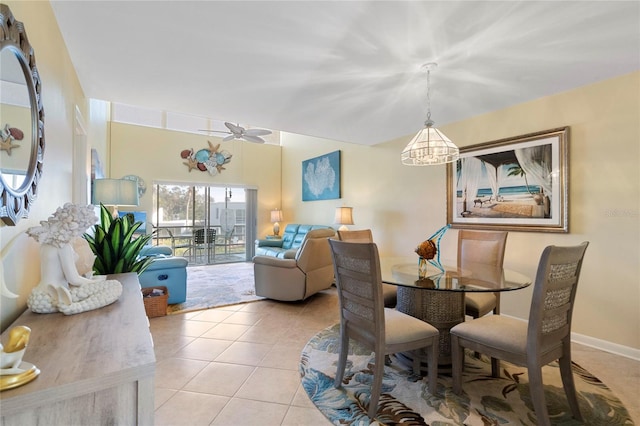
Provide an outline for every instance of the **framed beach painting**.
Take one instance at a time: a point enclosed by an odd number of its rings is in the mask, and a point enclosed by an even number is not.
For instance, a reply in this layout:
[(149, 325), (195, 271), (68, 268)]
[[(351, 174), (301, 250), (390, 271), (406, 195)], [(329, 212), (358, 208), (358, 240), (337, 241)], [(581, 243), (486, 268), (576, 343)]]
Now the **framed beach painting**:
[(336, 199), (340, 198), (340, 150), (306, 160), (302, 162), (302, 200), (307, 201)]
[(447, 221), (454, 228), (464, 228), (568, 233), (568, 126), (461, 148), (459, 161), (447, 165)]

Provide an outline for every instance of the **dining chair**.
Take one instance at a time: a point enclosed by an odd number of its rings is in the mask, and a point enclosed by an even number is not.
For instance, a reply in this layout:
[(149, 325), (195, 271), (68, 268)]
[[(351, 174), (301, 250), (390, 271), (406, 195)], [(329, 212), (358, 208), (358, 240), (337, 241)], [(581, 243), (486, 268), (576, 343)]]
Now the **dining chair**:
[[(338, 239), (342, 241), (364, 243), (369, 242), (373, 242), (372, 230), (368, 229), (362, 230), (337, 230)], [(384, 302), (384, 307), (392, 308), (396, 306), (397, 302), (397, 286), (383, 283), (382, 286)]]
[[(338, 365), (334, 385), (337, 389), (342, 385), (349, 349), (349, 339), (354, 339), (375, 352), (373, 377), (368, 412), (369, 418), (374, 418), (377, 411), (385, 365), (384, 360), (386, 354), (426, 349), (428, 360), (428, 387), (430, 393), (435, 394), (437, 383), (438, 351), (439, 331), (428, 323), (393, 309), (385, 308), (383, 304), (379, 255), (375, 243), (353, 243), (329, 239), (340, 304), (340, 344)], [(420, 361), (418, 356), (413, 356), (413, 370), (415, 375), (420, 376)]]
[[(201, 252), (206, 249), (208, 254), (208, 256), (212, 253), (215, 260), (215, 250), (216, 236), (217, 232), (215, 228), (207, 228), (205, 233), (205, 228), (201, 228), (194, 230), (193, 240), (194, 246), (194, 255), (197, 260), (197, 252)], [(210, 261), (209, 257), (207, 263)]]
[[(487, 316), (457, 325), (451, 329), (452, 342), (453, 384), (454, 393), (460, 394), (462, 390), (462, 375), (465, 347), (489, 355), (492, 359), (501, 359), (527, 368), (531, 398), (537, 418), (537, 424), (550, 425), (542, 381), (542, 366), (558, 359), (564, 389), (574, 419), (581, 420), (571, 368), (570, 334), (572, 314), (577, 286), (585, 252), (589, 243), (584, 241), (581, 245), (568, 247), (550, 246), (545, 248), (540, 259), (535, 280), (528, 323), (517, 319), (500, 315)], [(500, 374), (499, 368), (492, 361), (492, 376), (497, 378)]]
[[(507, 236), (509, 234), (505, 231), (487, 231), (463, 230), (458, 231), (458, 267), (464, 267), (465, 263), (484, 264), (503, 268), (503, 263)], [(499, 292), (474, 292), (476, 293), (465, 293), (465, 314), (475, 318), (481, 317), (492, 311), (495, 315), (500, 313), (500, 296)]]

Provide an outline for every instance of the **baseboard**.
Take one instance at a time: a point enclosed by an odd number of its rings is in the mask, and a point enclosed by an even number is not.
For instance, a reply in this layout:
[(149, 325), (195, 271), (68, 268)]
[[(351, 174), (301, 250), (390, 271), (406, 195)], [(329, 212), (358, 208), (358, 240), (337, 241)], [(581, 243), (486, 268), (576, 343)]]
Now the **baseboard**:
[[(637, 349), (592, 337), (572, 332), (571, 335), (571, 341), (580, 344), (600, 350), (617, 355), (626, 357), (640, 362), (640, 349)], [(521, 318), (519, 318), (508, 315), (500, 314), (517, 320), (526, 321)]]
[(577, 343), (590, 347), (611, 353), (617, 355), (623, 356), (640, 362), (640, 350), (626, 346), (576, 333), (571, 333), (571, 341)]

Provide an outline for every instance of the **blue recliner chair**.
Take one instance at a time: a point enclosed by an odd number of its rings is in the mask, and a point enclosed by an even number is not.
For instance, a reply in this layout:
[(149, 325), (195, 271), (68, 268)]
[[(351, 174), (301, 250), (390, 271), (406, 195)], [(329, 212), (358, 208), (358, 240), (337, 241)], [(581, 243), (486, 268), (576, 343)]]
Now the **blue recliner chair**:
[(186, 258), (173, 256), (172, 249), (166, 246), (146, 246), (140, 251), (140, 256), (147, 257), (151, 255), (154, 259), (147, 269), (139, 275), (139, 281), (142, 288), (161, 286), (167, 287), (169, 294), (167, 304), (174, 304), (186, 302), (187, 274), (186, 269), (188, 262)]

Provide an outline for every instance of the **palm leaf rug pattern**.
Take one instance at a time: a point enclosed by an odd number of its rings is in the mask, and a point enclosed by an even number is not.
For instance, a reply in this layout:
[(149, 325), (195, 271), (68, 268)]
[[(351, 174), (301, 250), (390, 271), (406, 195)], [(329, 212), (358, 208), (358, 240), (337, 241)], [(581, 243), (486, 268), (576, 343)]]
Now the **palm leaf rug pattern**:
[[(530, 396), (526, 369), (502, 361), (502, 373), (499, 379), (492, 378), (489, 359), (466, 356), (465, 370), (463, 378), (463, 394), (459, 396), (453, 393), (451, 375), (439, 375), (436, 395), (429, 394), (425, 380), (414, 383), (407, 380), (410, 371), (394, 357), (391, 365), (385, 367), (382, 390), (377, 417), (374, 422), (370, 422), (367, 413), (374, 359), (372, 352), (352, 341), (342, 388), (337, 390), (333, 385), (337, 364), (339, 345), (339, 325), (335, 325), (320, 332), (309, 341), (302, 352), (300, 367), (303, 387), (314, 404), (333, 424), (340, 425), (393, 424), (442, 426), (449, 425), (536, 425), (536, 420)], [(561, 383), (559, 368), (556, 362), (542, 368), (546, 400), (552, 425), (633, 425), (630, 415), (619, 399), (599, 380), (575, 363), (573, 367), (580, 407), (585, 423), (577, 422), (572, 418)]]

